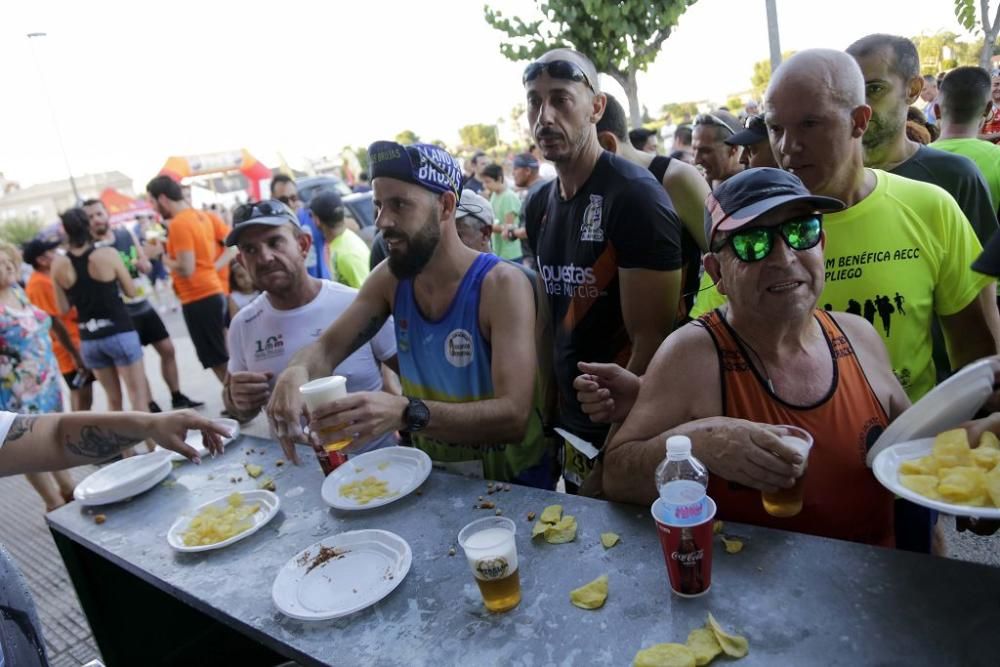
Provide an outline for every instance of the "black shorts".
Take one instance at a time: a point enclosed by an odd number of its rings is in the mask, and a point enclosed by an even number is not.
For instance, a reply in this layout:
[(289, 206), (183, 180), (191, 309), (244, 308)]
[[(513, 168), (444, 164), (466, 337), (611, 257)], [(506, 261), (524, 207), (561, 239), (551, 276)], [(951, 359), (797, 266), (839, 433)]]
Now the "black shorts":
[(129, 313), (140, 340), (141, 345), (144, 346), (158, 342), (169, 337), (169, 334), (164, 325), (155, 308), (150, 305), (146, 309), (136, 314)]
[(225, 335), (225, 321), (226, 301), (224, 295), (216, 294), (197, 301), (182, 305), (182, 312), (199, 360), (205, 369), (228, 363), (228, 356)]
[[(62, 376), (72, 391), (73, 389), (73, 381), (78, 371), (75, 370), (70, 372), (61, 374)], [(83, 386), (88, 386), (93, 384), (95, 380), (95, 377), (93, 373), (90, 373), (85, 381)]]

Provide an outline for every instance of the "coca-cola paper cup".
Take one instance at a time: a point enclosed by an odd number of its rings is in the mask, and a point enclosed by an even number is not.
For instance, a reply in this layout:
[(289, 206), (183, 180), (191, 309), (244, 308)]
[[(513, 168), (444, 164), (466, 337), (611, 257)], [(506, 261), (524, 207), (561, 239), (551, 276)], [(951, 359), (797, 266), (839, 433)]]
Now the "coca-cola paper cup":
[(696, 525), (678, 526), (672, 525), (665, 519), (661, 499), (656, 499), (651, 508), (651, 513), (657, 526), (658, 533), (666, 564), (671, 589), (677, 595), (683, 597), (697, 597), (707, 592), (711, 586), (713, 531), (712, 523), (717, 509), (714, 500), (706, 496), (705, 500), (708, 505), (707, 519)]

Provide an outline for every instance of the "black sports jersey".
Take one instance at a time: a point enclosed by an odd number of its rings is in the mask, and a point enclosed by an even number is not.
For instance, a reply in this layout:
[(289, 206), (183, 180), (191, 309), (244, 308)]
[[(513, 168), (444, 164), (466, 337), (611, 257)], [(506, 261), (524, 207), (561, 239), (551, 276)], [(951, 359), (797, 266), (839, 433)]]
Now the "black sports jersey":
[[(682, 282), (682, 316), (681, 321), (685, 320), (693, 305), (695, 296), (698, 291), (700, 281), (701, 251), (696, 241), (682, 224), (681, 231), (681, 243), (684, 275)], [(647, 167), (661, 185), (672, 158), (657, 155)]]
[[(632, 348), (621, 311), (618, 270), (635, 268), (668, 271), (681, 268), (681, 224), (665, 191), (649, 171), (607, 152), (603, 152), (588, 180), (570, 200), (560, 198), (558, 179), (547, 184), (526, 202), (526, 224), (530, 242), (537, 255), (537, 271), (543, 283), (553, 318), (555, 374), (560, 396), (560, 421), (568, 430), (600, 447), (608, 427), (592, 423), (580, 408), (571, 382), (578, 374), (578, 361), (627, 363)], [(649, 303), (650, 307), (664, 308), (665, 304)]]

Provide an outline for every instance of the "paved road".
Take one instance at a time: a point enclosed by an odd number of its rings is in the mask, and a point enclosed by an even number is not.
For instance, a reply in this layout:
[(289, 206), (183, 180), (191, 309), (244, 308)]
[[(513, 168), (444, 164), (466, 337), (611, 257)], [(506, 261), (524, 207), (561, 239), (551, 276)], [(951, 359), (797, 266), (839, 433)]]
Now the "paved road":
[[(34, 593), (44, 628), (45, 640), (53, 667), (75, 667), (99, 656), (86, 620), (44, 521), (42, 502), (21, 477), (0, 479), (0, 506), (6, 511), (0, 512), (0, 540), (8, 548), (23, 570)], [(220, 385), (212, 373), (201, 368), (179, 312), (169, 312), (162, 315), (176, 347), (183, 392), (206, 403), (201, 412), (209, 416), (218, 416), (222, 408)], [(1000, 535), (987, 538), (955, 532), (951, 518), (946, 518), (946, 536), (950, 554), (956, 558), (1000, 566)], [(151, 348), (147, 348), (145, 360), (154, 397), (164, 408), (170, 405), (169, 393), (159, 374), (159, 358)], [(266, 436), (266, 427), (261, 417), (242, 429), (247, 433)], [(105, 396), (95, 384), (95, 412), (106, 409)], [(78, 468), (73, 475), (78, 480), (86, 476), (93, 468)]]

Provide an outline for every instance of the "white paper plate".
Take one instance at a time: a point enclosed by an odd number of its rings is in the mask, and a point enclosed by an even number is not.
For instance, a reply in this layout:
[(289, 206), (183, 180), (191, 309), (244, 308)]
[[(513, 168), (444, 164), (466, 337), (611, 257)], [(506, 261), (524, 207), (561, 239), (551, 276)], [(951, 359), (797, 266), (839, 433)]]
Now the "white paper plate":
[(171, 463), (165, 456), (154, 454), (146, 454), (131, 457), (102, 468), (78, 484), (74, 491), (74, 499), (85, 506), (103, 505), (122, 501), (140, 494), (153, 488), (171, 474), (173, 468)]
[[(248, 491), (235, 491), (203, 504), (182, 516), (172, 525), (167, 535), (167, 540), (171, 547), (182, 552), (198, 552), (222, 548), (243, 539), (256, 532), (273, 518), (280, 508), (280, 498), (274, 493), (264, 490), (252, 490)], [(239, 493), (243, 498), (244, 503), (250, 504), (257, 503), (261, 505), (260, 509), (250, 517), (253, 523), (251, 527), (245, 531), (223, 541), (209, 545), (197, 546), (188, 546), (184, 544), (182, 535), (188, 528), (195, 515), (204, 508), (213, 505), (224, 507), (228, 504), (228, 500), (232, 493)]]
[[(306, 548), (290, 559), (279, 571), (272, 588), (272, 598), (277, 608), (286, 615), (295, 619), (317, 621), (337, 618), (359, 611), (385, 598), (400, 584), (409, 571), (412, 561), (412, 552), (407, 542), (397, 535), (387, 531), (371, 529), (346, 532), (329, 537)], [(341, 554), (309, 570), (321, 547), (336, 548)]]
[[(189, 430), (185, 439), (185, 443), (194, 448), (199, 456), (203, 458), (209, 454), (207, 448), (203, 443), (203, 436), (201, 430)], [(228, 428), (231, 432), (231, 436), (222, 440), (223, 446), (227, 445), (240, 435), (240, 423), (233, 419), (223, 418), (211, 420), (215, 423)], [(178, 452), (167, 450), (161, 446), (157, 445), (155, 452), (169, 452), (168, 456), (171, 461), (178, 462), (184, 462), (189, 460)]]
[[(414, 447), (396, 447), (383, 448), (351, 458), (326, 477), (321, 490), (322, 499), (333, 508), (345, 510), (365, 510), (383, 506), (407, 495), (419, 487), (427, 478), (431, 471), (431, 458), (424, 452)], [(371, 475), (388, 483), (389, 490), (394, 494), (389, 497), (374, 500), (366, 504), (360, 504), (355, 500), (340, 495), (340, 488), (345, 484), (365, 479)]]
[(872, 466), (875, 459), (885, 448), (896, 444), (935, 436), (939, 433), (956, 427), (972, 418), (991, 395), (995, 375), (1000, 369), (1000, 362), (995, 358), (987, 358), (968, 365), (929, 392), (887, 427), (867, 454), (867, 465)]
[(1000, 508), (985, 508), (960, 505), (929, 499), (902, 485), (898, 479), (898, 468), (902, 462), (928, 455), (932, 453), (934, 438), (926, 438), (894, 445), (885, 449), (876, 457), (873, 467), (873, 472), (880, 483), (895, 494), (912, 502), (950, 515), (994, 519), (1000, 519)]

